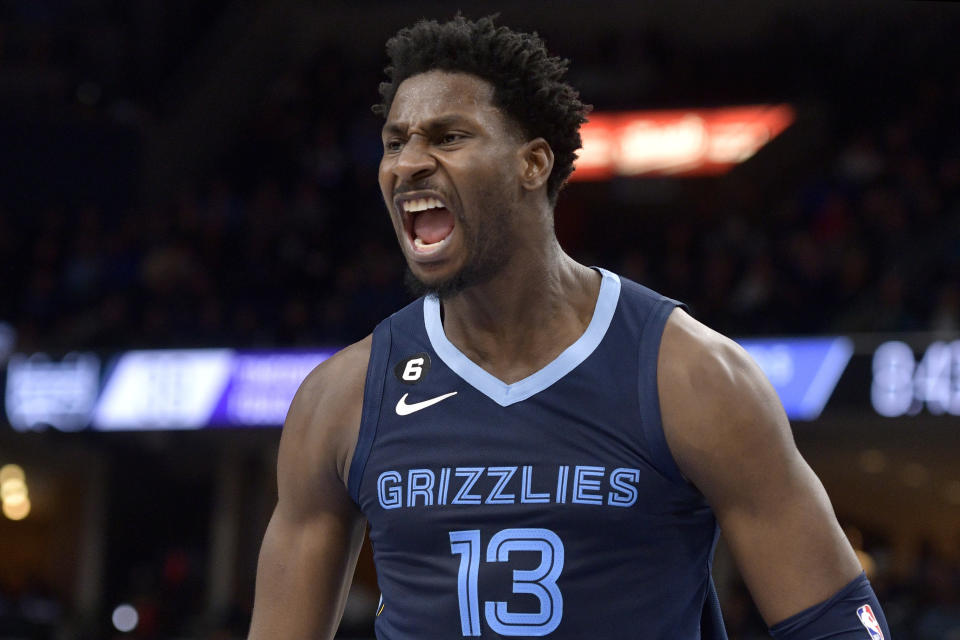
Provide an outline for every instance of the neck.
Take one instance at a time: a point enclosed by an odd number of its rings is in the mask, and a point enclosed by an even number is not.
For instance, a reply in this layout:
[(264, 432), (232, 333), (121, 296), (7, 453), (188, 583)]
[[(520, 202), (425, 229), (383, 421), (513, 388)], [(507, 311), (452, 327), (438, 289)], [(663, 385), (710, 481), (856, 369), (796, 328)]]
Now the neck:
[(444, 329), (448, 339), (468, 357), (493, 375), (508, 383), (521, 379), (545, 366), (583, 334), (593, 315), (601, 279), (598, 273), (578, 263), (563, 252), (553, 236), (539, 247), (527, 247), (514, 253), (513, 257), (494, 278), (443, 301)]

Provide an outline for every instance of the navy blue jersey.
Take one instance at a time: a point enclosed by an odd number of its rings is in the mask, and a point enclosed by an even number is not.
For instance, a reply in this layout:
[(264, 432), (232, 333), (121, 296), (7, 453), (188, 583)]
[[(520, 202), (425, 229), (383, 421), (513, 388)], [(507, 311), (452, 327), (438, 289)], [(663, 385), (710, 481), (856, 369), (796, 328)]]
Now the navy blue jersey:
[(348, 481), (350, 493), (368, 519), (382, 600), (376, 621), (377, 638), (384, 640), (525, 637), (604, 640), (632, 638), (682, 640), (725, 638), (709, 572), (718, 526), (701, 493), (684, 479), (672, 458), (662, 431), (656, 377), (658, 352), (665, 321), (677, 303), (605, 270), (594, 314), (585, 333), (551, 363), (523, 380), (507, 385), (472, 362), (445, 337), (437, 298), (422, 298), (385, 320), (374, 330), (359, 437)]

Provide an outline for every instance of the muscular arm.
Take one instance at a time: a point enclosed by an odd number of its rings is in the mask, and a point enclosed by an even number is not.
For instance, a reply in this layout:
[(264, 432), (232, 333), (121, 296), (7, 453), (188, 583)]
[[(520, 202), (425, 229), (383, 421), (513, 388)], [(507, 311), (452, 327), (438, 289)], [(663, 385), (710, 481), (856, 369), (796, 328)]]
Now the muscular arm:
[(345, 484), (360, 422), (364, 378), (370, 350), (369, 338), (342, 351), (313, 371), (302, 384), (293, 401), (284, 426), (278, 458), (278, 502), (266, 531), (260, 554), (250, 640), (333, 638), (340, 618), (363, 537), (366, 522), (349, 497)]
[(837, 522), (831, 504), (818, 478), (797, 451), (786, 416), (775, 392), (760, 369), (738, 345), (698, 323), (680, 309), (672, 313), (664, 332), (658, 364), (658, 381), (664, 429), (668, 444), (683, 474), (702, 491), (714, 509), (724, 535), (762, 616), (770, 626), (830, 597), (861, 573), (860, 565)]

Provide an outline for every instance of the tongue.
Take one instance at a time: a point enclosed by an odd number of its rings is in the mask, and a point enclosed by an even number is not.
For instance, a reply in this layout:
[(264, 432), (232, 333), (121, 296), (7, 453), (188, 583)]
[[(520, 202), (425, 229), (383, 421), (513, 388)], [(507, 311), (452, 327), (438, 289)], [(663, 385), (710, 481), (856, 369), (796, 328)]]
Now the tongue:
[(449, 235), (454, 226), (454, 218), (450, 211), (445, 208), (432, 209), (416, 214), (413, 221), (413, 228), (415, 237), (419, 237), (424, 244), (432, 244), (440, 241)]

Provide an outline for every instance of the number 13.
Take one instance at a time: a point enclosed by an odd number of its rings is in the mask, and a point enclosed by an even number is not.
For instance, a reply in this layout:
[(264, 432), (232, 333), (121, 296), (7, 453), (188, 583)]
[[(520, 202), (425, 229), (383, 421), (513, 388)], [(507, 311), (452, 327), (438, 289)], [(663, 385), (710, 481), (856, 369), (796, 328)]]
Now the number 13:
[[(539, 611), (532, 613), (510, 612), (505, 601), (485, 601), (484, 606), (485, 620), (492, 630), (505, 636), (541, 636), (553, 632), (562, 620), (563, 598), (556, 582), (563, 568), (564, 548), (561, 540), (553, 531), (540, 528), (512, 528), (499, 531), (491, 539), (487, 547), (486, 562), (506, 562), (511, 551), (532, 551), (541, 553), (540, 564), (533, 570), (513, 570), (513, 592), (533, 595), (541, 602)], [(452, 553), (461, 555), (458, 576), (458, 595), (462, 632), (463, 636), (480, 636), (479, 601), (477, 590), (480, 559), (480, 530), (466, 530), (449, 532)]]

